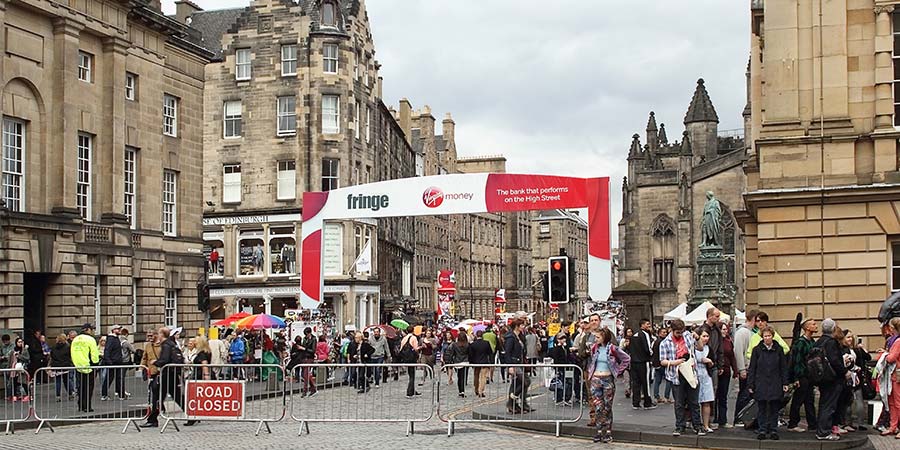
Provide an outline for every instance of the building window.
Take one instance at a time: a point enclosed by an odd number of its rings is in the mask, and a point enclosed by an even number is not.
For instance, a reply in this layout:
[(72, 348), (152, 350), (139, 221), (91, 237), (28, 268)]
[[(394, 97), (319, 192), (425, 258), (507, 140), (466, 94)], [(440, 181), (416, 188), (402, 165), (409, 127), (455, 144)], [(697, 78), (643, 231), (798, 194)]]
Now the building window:
[(227, 164), (223, 166), (223, 187), (222, 191), (223, 195), (222, 201), (227, 204), (230, 203), (241, 203), (241, 189), (242, 185), (241, 174), (241, 164)]
[(296, 105), (295, 96), (277, 97), (277, 135), (291, 135), (296, 133)]
[(361, 115), (361, 104), (358, 100), (355, 105), (355, 110), (354, 133), (354, 137), (358, 140), (360, 137)]
[(236, 80), (240, 81), (249, 80), (251, 79), (251, 53), (250, 49), (237, 49), (235, 53), (235, 68)]
[(25, 123), (11, 118), (3, 118), (2, 145), (2, 198), (7, 208), (12, 211), (24, 211), (24, 172), (25, 150)]
[(893, 29), (893, 80), (894, 116), (894, 126), (900, 126), (900, 10), (895, 10), (892, 15)]
[(660, 289), (669, 289), (674, 288), (675, 278), (674, 262), (675, 252), (675, 227), (673, 221), (666, 216), (661, 216), (656, 219), (651, 230), (652, 241), (651, 245), (653, 265), (653, 287)]
[(891, 245), (892, 256), (891, 287), (892, 292), (900, 291), (900, 242), (892, 242)]
[(339, 120), (340, 122), (340, 113), (339, 96), (333, 95), (323, 95), (322, 100), (322, 132), (325, 134), (338, 134), (340, 130)]
[(365, 86), (369, 86), (370, 82), (368, 61), (367, 57), (364, 62), (363, 69), (363, 74), (364, 80), (363, 82)]
[(546, 234), (550, 233), (550, 223), (546, 222), (540, 223), (538, 231), (542, 234)]
[(323, 69), (324, 73), (332, 74), (336, 74), (338, 71), (338, 44), (324, 44), (323, 49)]
[(100, 276), (95, 276), (94, 281), (93, 297), (94, 299), (94, 322), (98, 329), (102, 328), (101, 327), (101, 281)]
[(224, 111), (223, 122), (224, 138), (239, 138), (242, 134), (242, 105), (241, 101), (226, 101), (224, 104)]
[(360, 55), (358, 50), (355, 50), (354, 53), (354, 70), (353, 68), (354, 79), (358, 80), (360, 76), (359, 71), (359, 65)]
[(168, 136), (177, 137), (177, 118), (178, 100), (176, 97), (166, 94), (164, 97), (163, 113), (164, 123), (164, 128), (163, 133)]
[(239, 276), (256, 276), (263, 275), (263, 270), (265, 265), (264, 236), (264, 232), (261, 228), (251, 230), (240, 230), (238, 241), (238, 272)]
[(295, 230), (293, 226), (286, 226), (284, 227), (271, 227), (269, 232), (270, 272), (271, 275), (291, 275), (296, 274), (296, 249)]
[(425, 168), (424, 155), (417, 153), (415, 156), (415, 176), (419, 177), (425, 175)]
[(163, 175), (163, 190), (162, 194), (163, 218), (163, 233), (167, 236), (175, 236), (177, 228), (177, 173), (171, 170), (164, 170)]
[(177, 294), (175, 289), (167, 289), (165, 294), (164, 325), (171, 329), (177, 326)]
[(366, 142), (369, 143), (371, 138), (370, 130), (371, 120), (371, 108), (367, 106), (366, 109), (366, 113), (365, 132)]
[(322, 10), (321, 15), (322, 25), (326, 27), (337, 27), (336, 10), (334, 5), (331, 1), (326, 1), (322, 6)]
[(294, 44), (286, 44), (281, 46), (281, 66), (282, 76), (296, 76), (297, 72), (297, 46)]
[(125, 95), (126, 99), (132, 101), (136, 101), (137, 97), (137, 75), (127, 72), (125, 78)]
[(296, 198), (296, 176), (295, 161), (291, 160), (289, 161), (279, 161), (277, 164), (277, 198), (280, 200), (290, 200)]
[(136, 229), (136, 223), (135, 204), (136, 194), (137, 150), (132, 147), (126, 147), (124, 154), (124, 214), (128, 219), (132, 229)]
[(92, 181), (91, 177), (92, 173), (91, 159), (92, 149), (92, 136), (82, 133), (78, 135), (77, 175), (76, 196), (76, 204), (81, 217), (85, 220), (91, 220), (92, 214), (92, 192), (91, 194)]
[(205, 251), (209, 251), (206, 257), (208, 262), (207, 269), (209, 277), (224, 277), (224, 270), (226, 259), (224, 243), (224, 233), (220, 230), (216, 232), (204, 232), (203, 237), (206, 247)]
[(92, 82), (93, 55), (82, 51), (78, 51), (78, 80), (86, 82)]
[(336, 159), (323, 159), (322, 170), (322, 191), (328, 191), (340, 188), (339, 177), (339, 165), (340, 161)]

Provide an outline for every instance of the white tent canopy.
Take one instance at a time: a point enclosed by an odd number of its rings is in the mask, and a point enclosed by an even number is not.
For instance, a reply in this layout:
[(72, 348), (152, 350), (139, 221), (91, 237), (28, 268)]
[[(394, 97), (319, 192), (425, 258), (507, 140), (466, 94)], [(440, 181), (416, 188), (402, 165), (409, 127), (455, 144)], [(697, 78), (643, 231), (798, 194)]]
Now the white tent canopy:
[(665, 314), (664, 314), (663, 318), (665, 321), (669, 321), (677, 319), (684, 319), (687, 314), (687, 303), (680, 303), (677, 307)]
[[(706, 321), (707, 315), (706, 317), (707, 310), (715, 306), (708, 302), (704, 302), (682, 319), (688, 325), (699, 325)], [(726, 323), (730, 322), (731, 317), (725, 313), (721, 311), (720, 321)]]

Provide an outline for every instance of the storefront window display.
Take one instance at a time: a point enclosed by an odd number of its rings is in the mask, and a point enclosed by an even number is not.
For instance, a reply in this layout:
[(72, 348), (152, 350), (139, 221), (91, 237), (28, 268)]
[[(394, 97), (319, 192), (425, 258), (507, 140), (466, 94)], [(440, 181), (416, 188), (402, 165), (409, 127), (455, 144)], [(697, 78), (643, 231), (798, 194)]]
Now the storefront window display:
[(296, 260), (297, 252), (296, 248), (295, 231), (293, 226), (287, 227), (274, 227), (269, 229), (270, 275), (289, 275), (296, 274)]
[(206, 246), (204, 250), (207, 258), (207, 267), (209, 278), (223, 277), (225, 269), (225, 260), (224, 243), (220, 240), (208, 240), (205, 242)]
[(261, 230), (241, 230), (239, 235), (238, 244), (238, 274), (241, 276), (258, 276), (263, 275), (264, 271), (265, 262), (264, 239), (264, 232)]

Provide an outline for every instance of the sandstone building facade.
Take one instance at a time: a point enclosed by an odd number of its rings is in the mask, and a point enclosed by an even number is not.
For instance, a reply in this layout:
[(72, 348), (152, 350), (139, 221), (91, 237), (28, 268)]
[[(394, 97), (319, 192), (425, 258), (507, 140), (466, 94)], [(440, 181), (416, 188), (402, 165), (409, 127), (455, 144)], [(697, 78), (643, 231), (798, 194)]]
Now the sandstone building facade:
[(736, 306), (743, 307), (744, 271), (741, 263), (744, 251), (744, 242), (733, 213), (743, 209), (742, 191), (745, 177), (742, 166), (746, 154), (742, 131), (718, 132), (719, 119), (702, 78), (697, 85), (684, 119), (684, 129), (680, 141), (670, 142), (664, 124), (658, 124), (654, 113), (650, 113), (643, 146), (639, 134), (633, 135), (628, 157), (628, 174), (622, 184), (623, 200), (623, 216), (619, 224), (619, 247), (616, 282), (612, 297), (625, 301), (630, 316), (661, 319), (662, 315), (681, 303), (689, 303), (695, 288), (696, 264), (699, 255), (700, 225), (707, 192), (713, 191), (722, 205), (723, 250), (727, 282), (734, 294), (733, 299)]
[[(204, 193), (203, 235), (210, 258), (209, 273), (214, 318), (241, 310), (283, 315), (285, 310), (298, 308), (302, 192), (326, 191), (350, 185), (414, 176), (414, 156), (403, 132), (381, 100), (381, 82), (367, 15), (361, 1), (305, 1), (257, 0), (238, 10), (201, 11), (184, 1), (178, 18), (203, 32), (203, 44), (216, 53), (217, 59), (206, 67)], [(360, 328), (381, 321), (384, 288), (394, 304), (412, 295), (412, 219), (338, 221), (325, 224), (323, 266), (326, 290), (320, 313), (332, 318), (336, 326)], [(371, 251), (372, 269), (362, 271), (354, 263), (364, 251)]]
[(63, 8), (51, 1), (0, 1), (0, 20), (4, 28), (0, 38), (0, 81), (2, 85), (2, 206), (0, 223), (0, 328), (17, 332), (41, 329), (51, 336), (93, 321), (101, 332), (114, 323), (142, 331), (164, 325), (197, 328), (205, 318), (197, 310), (196, 283), (203, 270), (200, 233), (202, 139), (204, 66), (213, 55), (192, 43), (196, 37), (190, 29), (162, 15), (158, 2), (85, 0)]
[[(738, 217), (746, 236), (747, 306), (765, 309), (784, 335), (797, 311), (814, 318), (831, 317), (858, 335), (878, 335), (878, 324), (872, 320), (886, 296), (900, 288), (900, 178), (897, 147), (900, 122), (897, 48), (900, 41), (900, 2), (880, 0), (845, 0), (798, 3), (756, 0), (751, 2), (752, 18), (749, 82), (751, 147), (745, 169), (747, 179), (746, 210)], [(873, 339), (866, 348), (877, 348), (881, 339)]]

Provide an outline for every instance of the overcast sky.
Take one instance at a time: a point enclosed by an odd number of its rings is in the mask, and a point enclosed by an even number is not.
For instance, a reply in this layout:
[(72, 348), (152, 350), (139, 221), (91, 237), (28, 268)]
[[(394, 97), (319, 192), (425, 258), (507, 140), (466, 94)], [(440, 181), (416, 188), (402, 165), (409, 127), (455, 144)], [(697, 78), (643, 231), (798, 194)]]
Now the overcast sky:
[[(670, 142), (681, 138), (683, 119), (698, 78), (703, 77), (720, 119), (719, 130), (742, 128), (741, 113), (746, 103), (745, 74), (749, 52), (749, 7), (746, 1), (726, 0), (541, 0), (370, 0), (366, 2), (384, 83), (384, 102), (395, 106), (401, 97), (409, 98), (415, 108), (430, 105), (438, 122), (450, 111), (455, 119), (458, 152), (462, 156), (497, 154), (506, 155), (508, 172), (612, 177), (613, 225), (621, 216), (621, 180), (627, 170), (626, 159), (632, 133), (644, 134), (649, 111), (655, 110), (658, 122), (666, 123)], [(193, 0), (206, 9), (248, 6), (250, 0)], [(166, 12), (174, 12), (173, 1), (165, 0)]]

